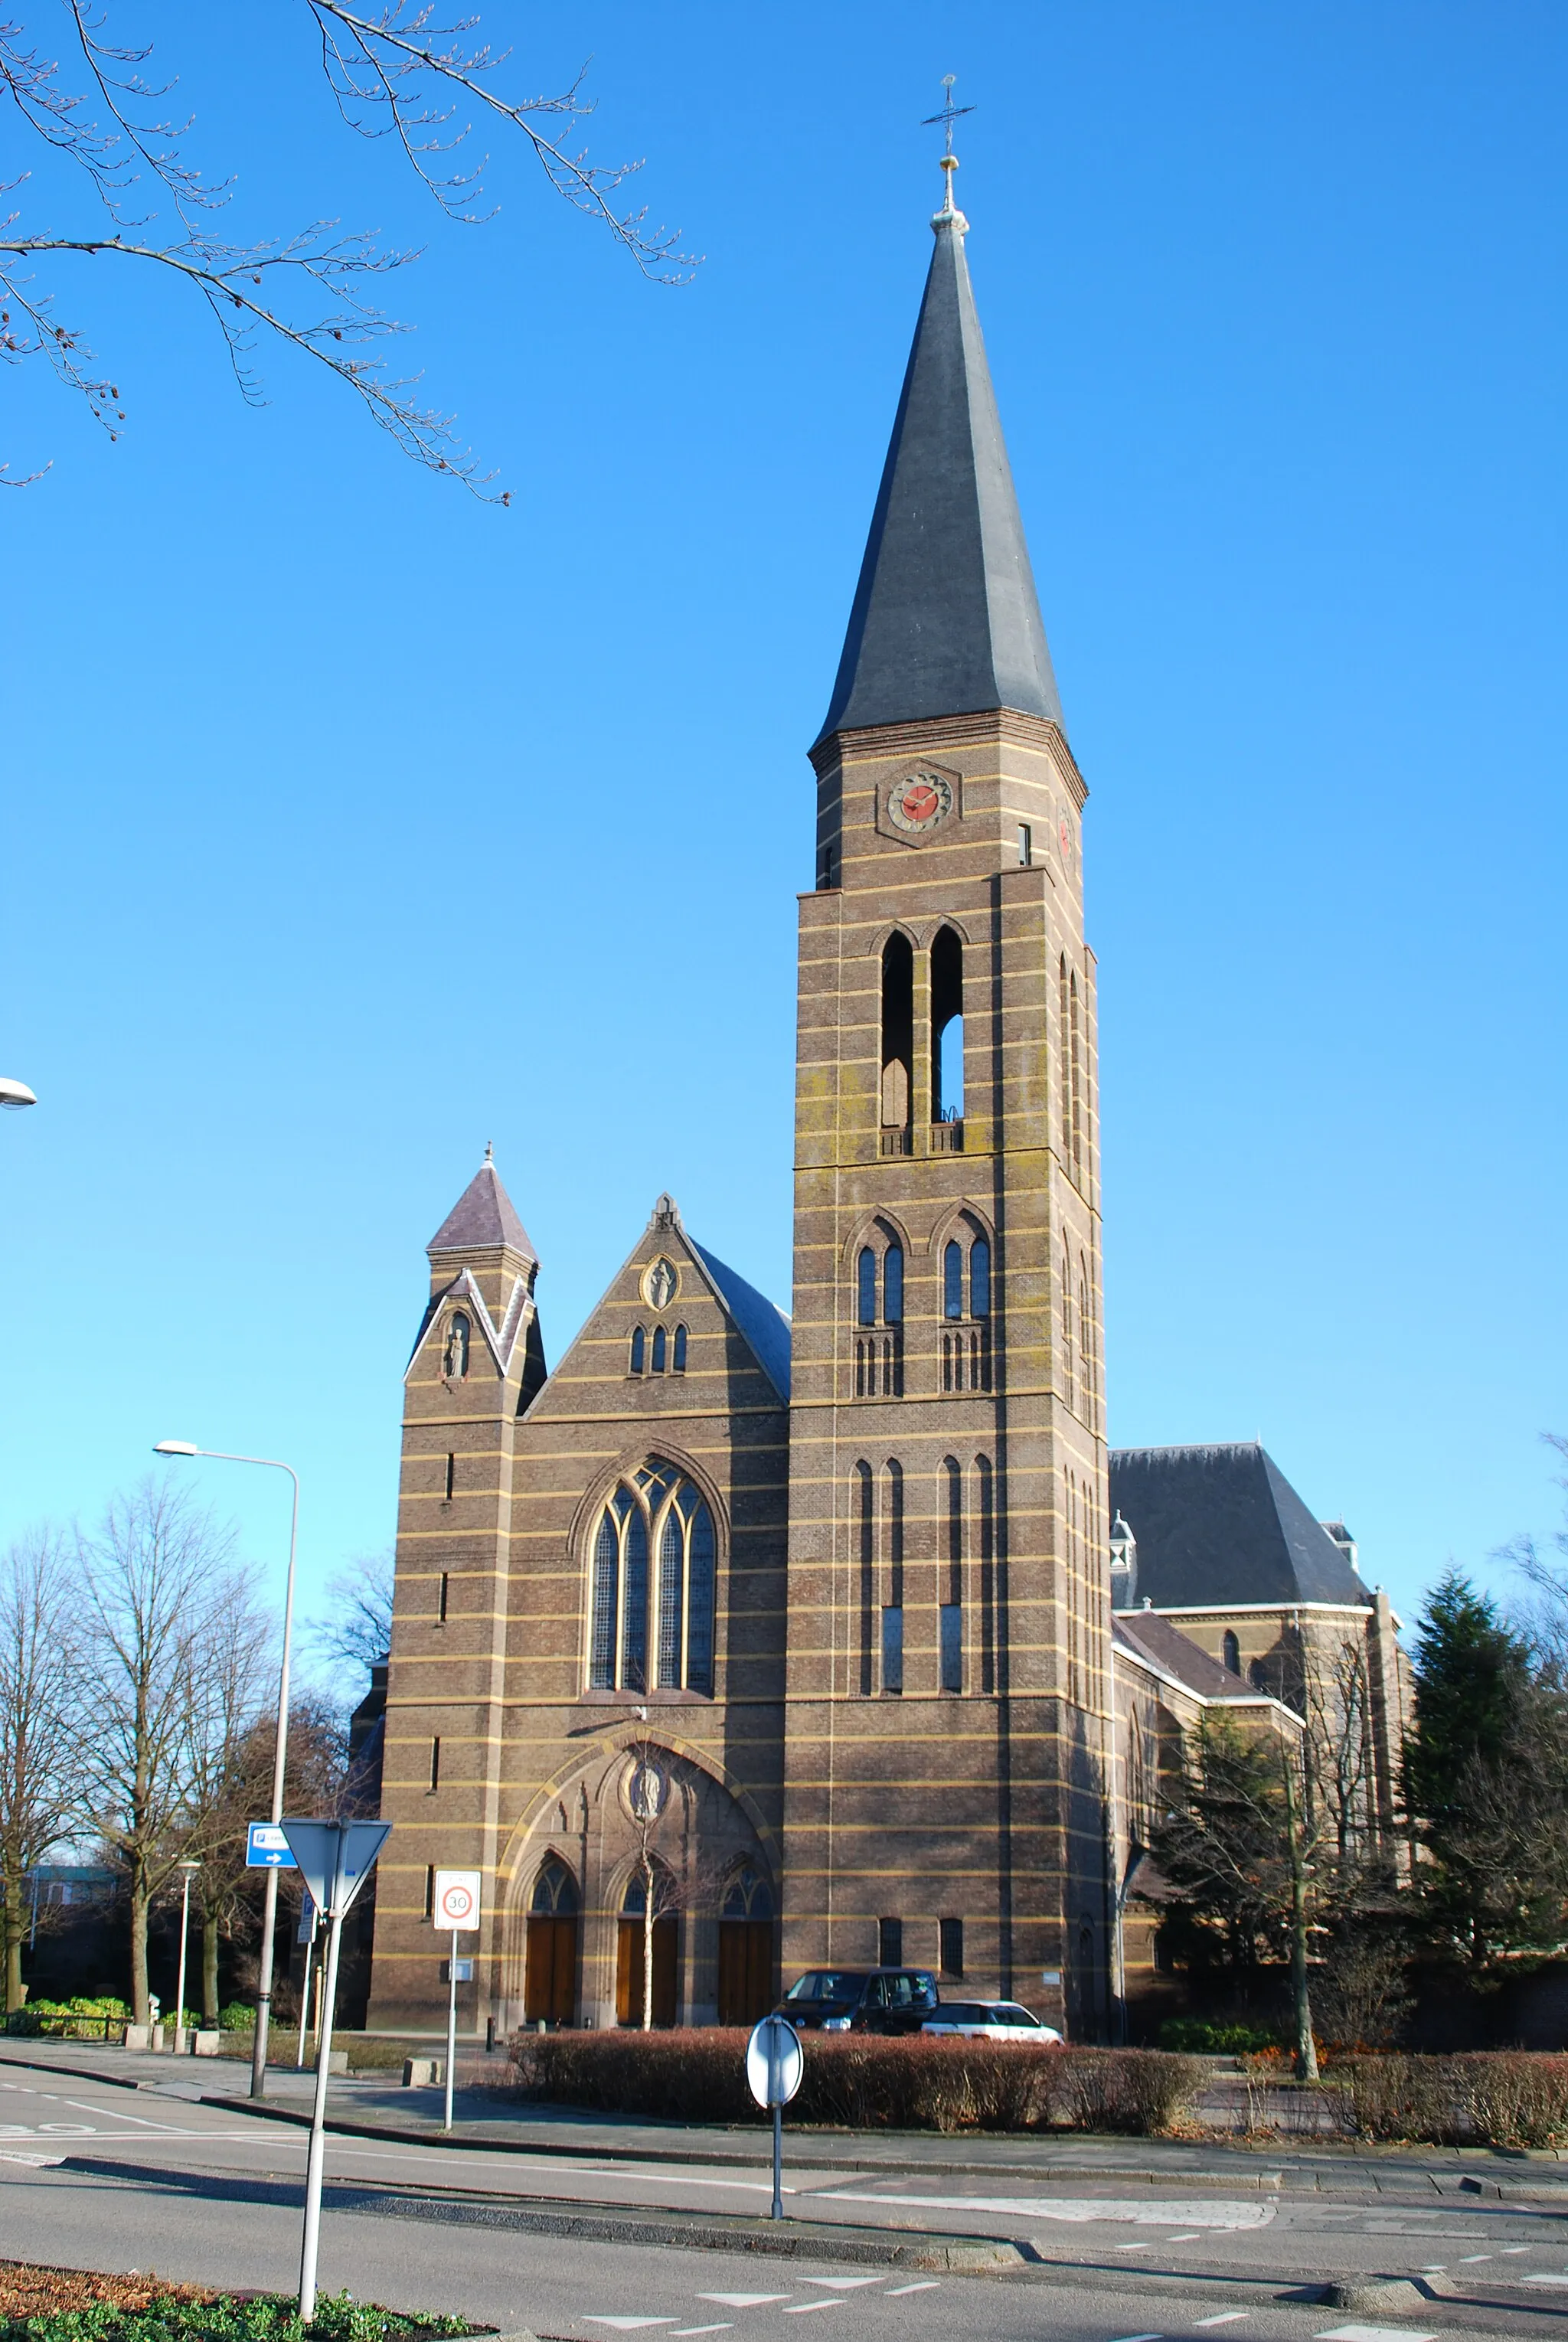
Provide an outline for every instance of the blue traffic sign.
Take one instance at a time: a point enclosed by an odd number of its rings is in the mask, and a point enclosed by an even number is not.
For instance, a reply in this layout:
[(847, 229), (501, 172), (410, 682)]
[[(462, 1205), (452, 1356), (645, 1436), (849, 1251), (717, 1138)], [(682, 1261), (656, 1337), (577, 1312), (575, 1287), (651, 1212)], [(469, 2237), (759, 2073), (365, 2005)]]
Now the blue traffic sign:
[(246, 1867), (266, 1868), (298, 1868), (281, 1826), (270, 1823), (253, 1823), (247, 1826)]

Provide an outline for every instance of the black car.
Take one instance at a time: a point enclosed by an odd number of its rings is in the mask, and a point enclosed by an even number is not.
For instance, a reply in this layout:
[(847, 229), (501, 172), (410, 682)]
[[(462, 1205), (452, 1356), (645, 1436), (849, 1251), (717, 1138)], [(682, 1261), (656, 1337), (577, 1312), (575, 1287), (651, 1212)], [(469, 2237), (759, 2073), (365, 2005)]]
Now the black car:
[(915, 2034), (939, 2007), (935, 1978), (930, 1972), (892, 1967), (867, 1969), (827, 1968), (808, 1971), (791, 1988), (776, 2011), (799, 2029), (854, 2030), (885, 2035)]

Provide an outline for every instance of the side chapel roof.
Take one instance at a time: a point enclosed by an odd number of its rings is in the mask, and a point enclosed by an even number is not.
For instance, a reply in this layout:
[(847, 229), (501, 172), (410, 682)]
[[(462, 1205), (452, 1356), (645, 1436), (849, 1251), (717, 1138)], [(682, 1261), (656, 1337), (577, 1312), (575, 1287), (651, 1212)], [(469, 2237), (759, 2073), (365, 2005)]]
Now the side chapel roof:
[(1258, 1442), (1113, 1451), (1109, 1459), (1111, 1505), (1125, 1517), (1136, 1541), (1138, 1597), (1148, 1596), (1155, 1609), (1303, 1603), (1362, 1606), (1368, 1596), (1361, 1576)]

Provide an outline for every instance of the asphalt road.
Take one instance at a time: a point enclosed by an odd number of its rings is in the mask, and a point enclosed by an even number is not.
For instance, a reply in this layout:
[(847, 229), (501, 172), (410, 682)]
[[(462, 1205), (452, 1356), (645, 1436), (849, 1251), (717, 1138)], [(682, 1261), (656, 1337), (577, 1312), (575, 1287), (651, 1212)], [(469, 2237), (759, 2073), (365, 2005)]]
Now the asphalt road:
[[(844, 2227), (848, 2243), (903, 2231), (1014, 2239), (1039, 2259), (998, 2274), (965, 2275), (834, 2260), (831, 2234), (818, 2260), (548, 2235), (515, 2225), (524, 2207), (604, 2205), (753, 2219), (766, 2210), (769, 2181), (760, 2152), (755, 2177), (671, 2162), (650, 2166), (338, 2137), (329, 2139), (321, 2283), (401, 2308), (455, 2308), (486, 2323), (584, 2342), (613, 2334), (758, 2336), (777, 2318), (811, 2315), (855, 2337), (1080, 2337), (1083, 2342), (1185, 2342), (1233, 2324), (1269, 2342), (1370, 2342), (1462, 2329), (1557, 2336), (1568, 2304), (1568, 2212), (1472, 2198), (1333, 2200), (1208, 2186), (1184, 2196), (1085, 2181), (1036, 2184), (943, 2174), (876, 2177), (797, 2153), (788, 2165), (786, 2202), (795, 2219)], [(305, 2132), (290, 2124), (226, 2112), (161, 2087), (131, 2092), (93, 2078), (0, 2065), (0, 2256), (105, 2268), (133, 2267), (222, 2284), (290, 2289), (296, 2278)], [(1415, 2276), (1442, 2298), (1345, 2315), (1272, 2297), (1293, 2285), (1370, 2276)]]

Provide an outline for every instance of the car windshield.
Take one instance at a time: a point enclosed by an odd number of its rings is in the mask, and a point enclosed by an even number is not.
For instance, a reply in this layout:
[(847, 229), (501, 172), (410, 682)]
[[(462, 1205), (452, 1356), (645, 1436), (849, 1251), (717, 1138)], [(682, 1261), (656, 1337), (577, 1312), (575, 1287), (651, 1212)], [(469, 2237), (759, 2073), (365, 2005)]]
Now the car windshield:
[(843, 2000), (854, 1998), (864, 1980), (864, 1972), (831, 1971), (814, 1971), (804, 1976), (790, 1989), (786, 1997), (791, 2001), (816, 2000)]
[(1042, 2021), (1029, 2010), (1018, 2004), (997, 2004), (993, 2014), (993, 2021), (1012, 2026), (1043, 2029)]

